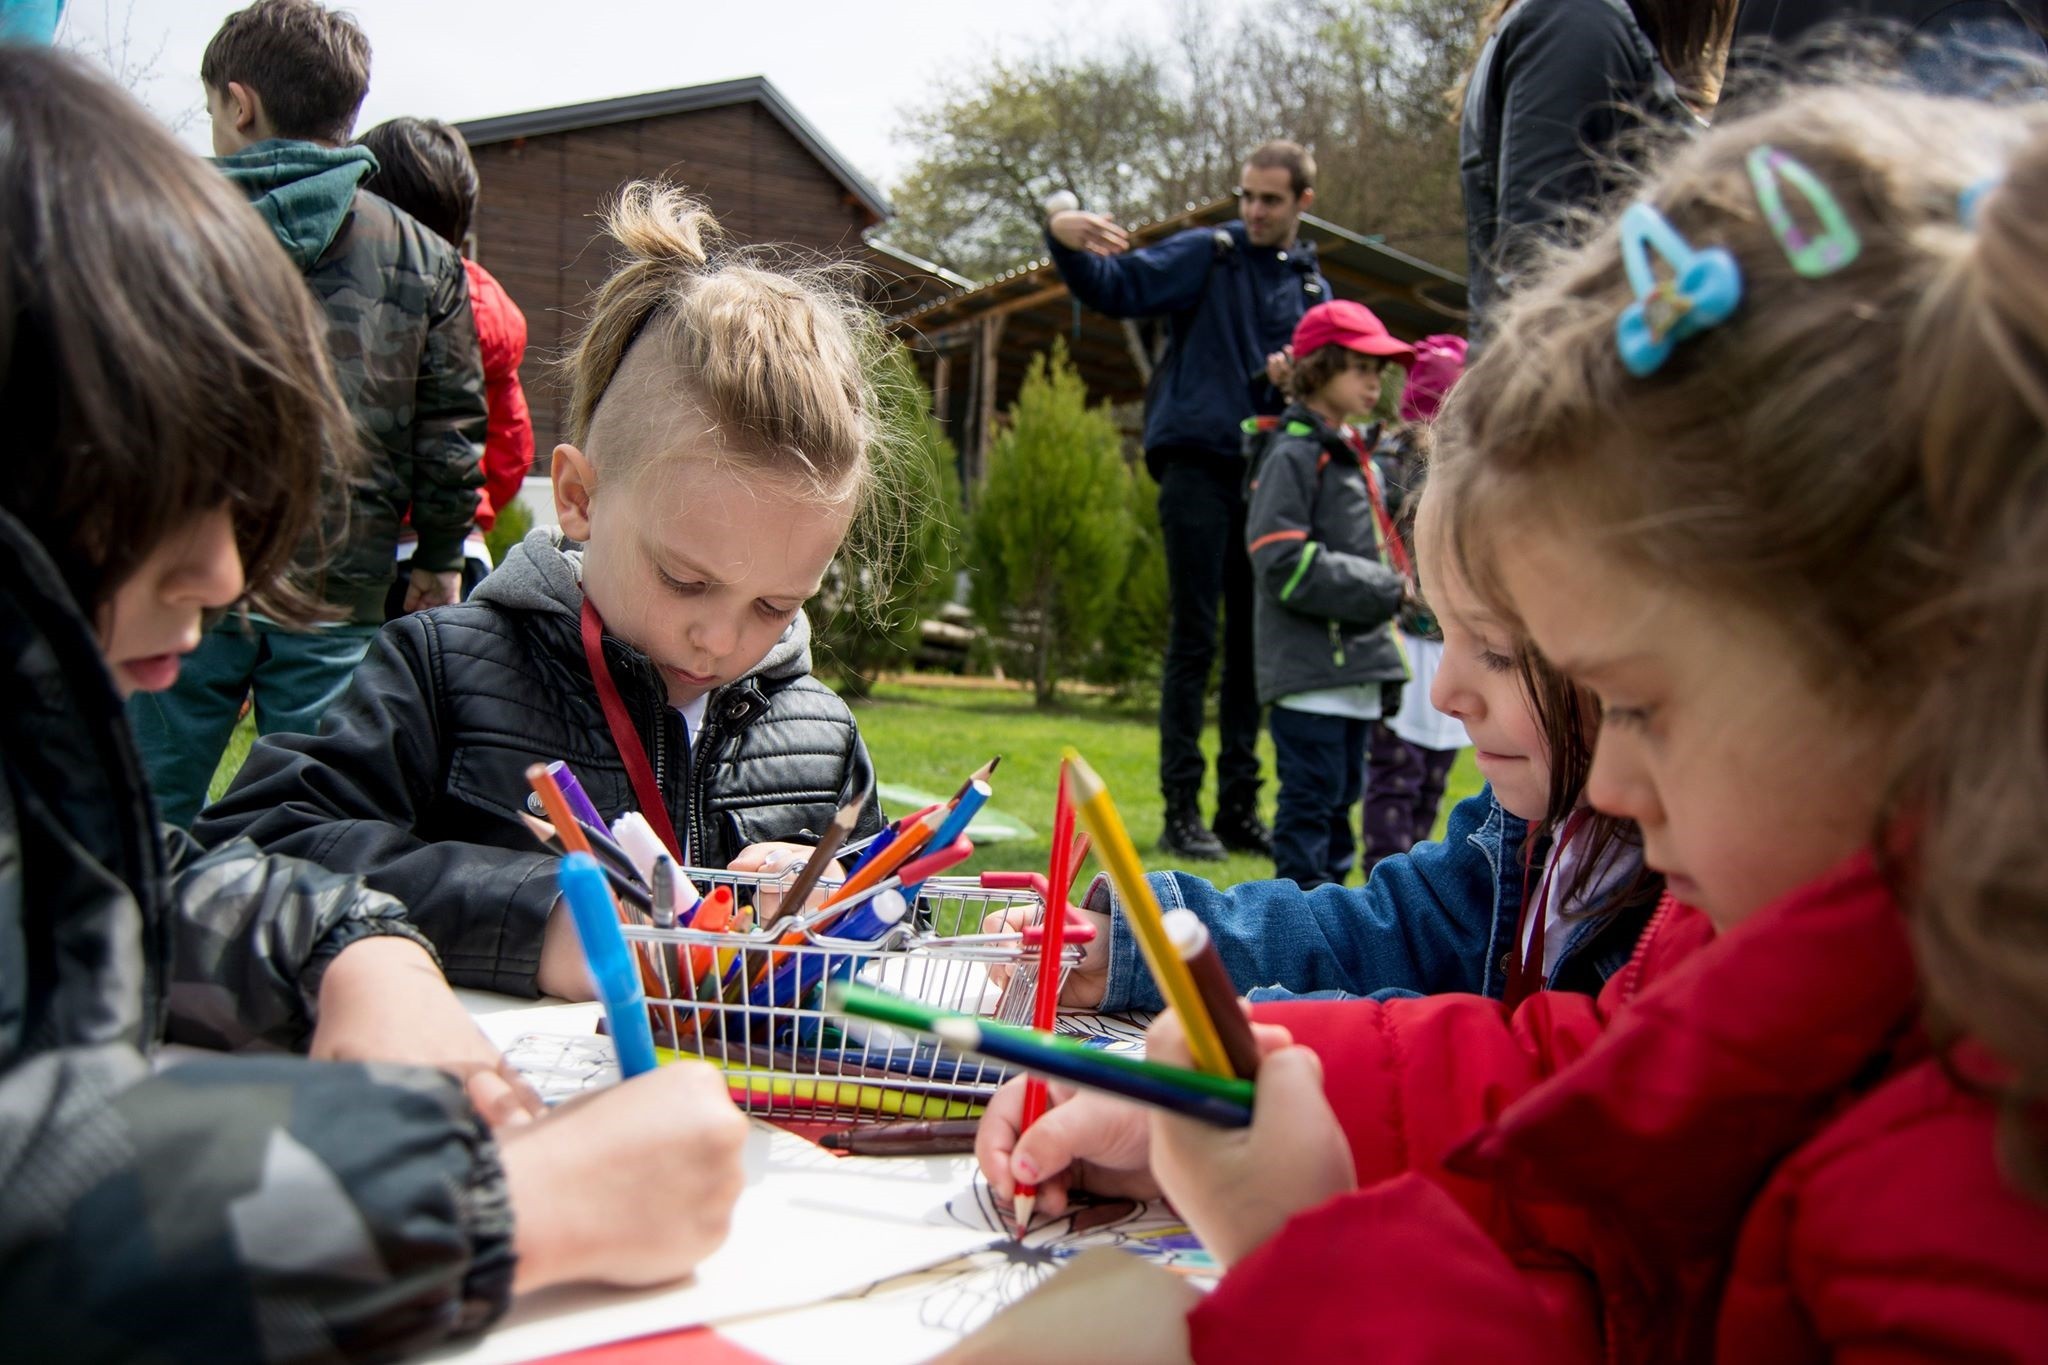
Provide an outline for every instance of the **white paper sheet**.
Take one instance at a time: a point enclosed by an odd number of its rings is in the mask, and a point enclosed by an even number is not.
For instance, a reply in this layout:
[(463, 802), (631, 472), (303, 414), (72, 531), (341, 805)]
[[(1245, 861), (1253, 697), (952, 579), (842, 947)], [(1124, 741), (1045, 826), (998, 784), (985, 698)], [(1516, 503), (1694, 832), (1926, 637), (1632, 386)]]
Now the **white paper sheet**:
[(1077, 1207), (1057, 1218), (1041, 1219), (1021, 1241), (1011, 1241), (986, 1185), (973, 1178), (970, 1160), (961, 1171), (961, 1191), (930, 1216), (1002, 1233), (987, 1248), (826, 1302), (719, 1325), (719, 1336), (782, 1365), (903, 1365), (928, 1359), (986, 1323), (998, 1310), (1020, 1300), (1081, 1252), (1109, 1246), (1187, 1278), (1201, 1289), (1213, 1285), (1218, 1267), (1167, 1206), (1131, 1200), (1106, 1200)]
[[(475, 1365), (521, 1361), (609, 1342), (816, 1302), (986, 1247), (992, 1238), (987, 1225), (931, 1217), (966, 1181), (958, 1158), (896, 1159), (838, 1157), (792, 1135), (757, 1121), (746, 1151), (747, 1184), (735, 1210), (731, 1236), (688, 1283), (647, 1292), (570, 1287), (524, 1298), (485, 1338), (426, 1358)], [(588, 1005), (506, 1009), (478, 1017), (479, 1025), (502, 1047), (535, 1033), (558, 1034), (581, 1045), (591, 1041), (598, 1008)]]

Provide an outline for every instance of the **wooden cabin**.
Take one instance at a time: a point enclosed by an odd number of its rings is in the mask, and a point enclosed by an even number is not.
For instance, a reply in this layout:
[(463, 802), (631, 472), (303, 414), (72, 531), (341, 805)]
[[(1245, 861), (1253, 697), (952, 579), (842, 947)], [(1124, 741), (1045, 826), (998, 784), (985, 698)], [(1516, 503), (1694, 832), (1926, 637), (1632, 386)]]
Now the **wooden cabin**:
[[(960, 452), (964, 484), (979, 478), (1002, 411), (1014, 402), (1031, 360), (1062, 336), (1090, 395), (1138, 412), (1166, 335), (1158, 321), (1119, 321), (1079, 305), (1048, 260), (1041, 257), (973, 288), (940, 295), (894, 314), (896, 331), (911, 347), (934, 394), (935, 407)], [(1356, 300), (1373, 309), (1396, 335), (1410, 340), (1433, 333), (1464, 332), (1466, 295), (1464, 278), (1319, 217), (1304, 214), (1301, 235), (1315, 243), (1323, 271), (1337, 297)], [(1190, 227), (1217, 225), (1237, 216), (1235, 200), (1223, 198), (1130, 230), (1134, 248)]]
[(731, 238), (742, 244), (777, 243), (805, 252), (858, 260), (869, 268), (874, 301), (889, 311), (912, 307), (966, 282), (884, 245), (867, 244), (863, 235), (890, 215), (889, 203), (875, 187), (831, 147), (767, 79), (759, 76), (471, 121), (458, 126), (473, 151), (483, 190), (473, 229), (475, 257), (497, 277), (527, 316), (530, 342), (521, 376), (532, 408), (539, 475), (566, 429), (567, 394), (551, 365), (574, 335), (593, 290), (609, 273), (612, 258), (598, 239), (597, 214), (623, 184), (638, 178), (667, 176), (705, 200)]

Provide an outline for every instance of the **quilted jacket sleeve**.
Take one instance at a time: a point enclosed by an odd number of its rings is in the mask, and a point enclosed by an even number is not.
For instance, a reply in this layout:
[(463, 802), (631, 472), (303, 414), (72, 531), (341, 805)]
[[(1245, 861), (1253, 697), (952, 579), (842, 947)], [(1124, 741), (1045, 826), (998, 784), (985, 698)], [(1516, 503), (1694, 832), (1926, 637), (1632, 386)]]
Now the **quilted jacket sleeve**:
[(417, 613), (392, 622), (380, 633), (343, 696), (330, 708), (317, 735), (275, 735), (258, 741), (232, 787), (194, 826), (195, 836), (210, 846), (244, 835), (264, 850), (358, 871), (369, 885), (402, 900), (412, 921), (436, 947), (451, 984), (534, 996), (542, 932), (556, 898), (556, 860), (536, 847), (532, 854), (452, 840), (431, 841), (415, 832), (419, 813), (440, 795), (447, 761), (434, 695), (434, 622)]
[(404, 906), (389, 896), (367, 889), (358, 877), (338, 874), (293, 858), (266, 855), (247, 839), (235, 839), (209, 852), (185, 832), (165, 826), (171, 901), (170, 1035), (173, 1040), (223, 1050), (254, 1046), (295, 1047), (311, 1032), (323, 970), (342, 949), (364, 937), (399, 934), (433, 953), (428, 940), (408, 921)]

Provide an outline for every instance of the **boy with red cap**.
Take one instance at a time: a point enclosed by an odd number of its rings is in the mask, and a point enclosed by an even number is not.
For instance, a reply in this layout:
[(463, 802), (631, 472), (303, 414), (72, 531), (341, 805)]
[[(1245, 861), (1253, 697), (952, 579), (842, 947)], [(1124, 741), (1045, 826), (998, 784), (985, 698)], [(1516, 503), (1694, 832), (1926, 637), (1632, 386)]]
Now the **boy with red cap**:
[(1391, 710), (1407, 670), (1390, 624), (1409, 594), (1404, 564), (1369, 456), (1379, 428), (1359, 432), (1346, 423), (1377, 405), (1385, 365), (1412, 362), (1415, 353), (1358, 302), (1336, 301), (1310, 308), (1294, 330), (1289, 391), (1293, 399), (1252, 469), (1246, 534), (1255, 587), (1256, 681), (1260, 702), (1267, 705), (1280, 786), (1273, 836), (1276, 873), (1307, 888), (1345, 880), (1357, 855), (1348, 812), (1360, 799), (1369, 726)]

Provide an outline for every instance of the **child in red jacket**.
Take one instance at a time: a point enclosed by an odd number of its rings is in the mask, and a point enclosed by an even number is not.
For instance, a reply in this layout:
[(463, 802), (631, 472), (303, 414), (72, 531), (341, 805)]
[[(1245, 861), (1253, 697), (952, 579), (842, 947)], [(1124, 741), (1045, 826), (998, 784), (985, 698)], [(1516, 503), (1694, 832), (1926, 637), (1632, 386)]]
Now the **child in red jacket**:
[[(499, 510), (515, 500), (534, 461), (534, 438), (530, 412), (519, 374), (527, 343), (527, 321), (504, 287), (475, 258), (463, 255), (485, 384), (488, 424), (482, 463), (485, 479), (475, 517), (475, 528), (466, 543), (464, 597), (493, 565), (480, 533), (492, 530)], [(433, 230), (459, 252), (464, 252), (481, 187), (475, 164), (459, 131), (439, 120), (402, 117), (381, 122), (356, 139), (376, 156), (377, 168), (362, 184)]]
[[(2040, 565), (2048, 512), (2048, 115), (1840, 87), (1806, 93), (1680, 149), (1621, 218), (1517, 294), (1448, 413), (1433, 483), (1469, 571), (1553, 663), (1598, 694), (1605, 710), (1587, 795), (1599, 810), (1634, 820), (1671, 891), (1628, 967), (1596, 999), (1544, 992), (1514, 1011), (1472, 997), (1260, 1006), (1265, 1059), (1254, 1126), (1233, 1132), (1154, 1117), (1148, 1170), (1230, 1272), (1185, 1318), (1134, 1313), (1141, 1292), (1184, 1308), (1179, 1291), (1120, 1285), (1122, 1313), (1154, 1329), (1122, 1359), (1364, 1358), (1661, 1361), (2040, 1359), (2048, 1352), (2047, 964), (2042, 816), (2048, 749), (2039, 718), (2048, 641)], [(1176, 1025), (1156, 1025), (1155, 1053), (1186, 1062)], [(1061, 1355), (1059, 1325), (1038, 1323), (1040, 1349)]]

